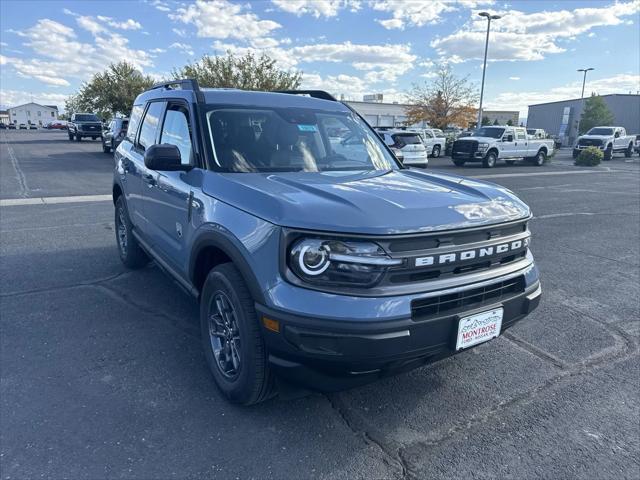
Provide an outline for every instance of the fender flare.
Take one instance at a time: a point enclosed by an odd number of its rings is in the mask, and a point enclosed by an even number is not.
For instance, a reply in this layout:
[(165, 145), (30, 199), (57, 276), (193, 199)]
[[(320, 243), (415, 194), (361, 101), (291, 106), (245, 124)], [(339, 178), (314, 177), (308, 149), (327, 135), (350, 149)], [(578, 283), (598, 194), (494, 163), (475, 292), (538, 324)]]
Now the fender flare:
[(200, 252), (205, 248), (210, 247), (214, 247), (220, 250), (230, 258), (234, 265), (240, 272), (248, 287), (255, 301), (264, 304), (264, 294), (247, 258), (249, 254), (242, 244), (242, 242), (223, 226), (216, 224), (208, 224), (201, 227), (195, 234), (191, 249), (189, 261), (189, 281), (195, 286), (196, 261)]

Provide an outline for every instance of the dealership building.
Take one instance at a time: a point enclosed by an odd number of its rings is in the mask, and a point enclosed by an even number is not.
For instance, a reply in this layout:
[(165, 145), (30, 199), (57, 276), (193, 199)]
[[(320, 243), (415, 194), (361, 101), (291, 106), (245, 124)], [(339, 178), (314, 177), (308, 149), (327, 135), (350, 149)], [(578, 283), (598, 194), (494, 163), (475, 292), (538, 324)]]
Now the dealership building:
[(18, 124), (45, 126), (49, 123), (58, 119), (58, 108), (54, 105), (42, 105), (31, 102), (26, 104), (16, 106), (8, 109), (9, 123)]
[[(412, 106), (411, 105), (396, 103), (384, 103), (380, 101), (344, 101), (357, 112), (373, 127), (392, 127), (405, 125), (407, 118), (406, 109)], [(427, 127), (426, 121), (416, 125), (418, 127)]]
[[(560, 137), (563, 146), (573, 145), (578, 135), (578, 127), (586, 99), (575, 99), (531, 105), (528, 108), (527, 128), (543, 128), (548, 134)], [(601, 96), (614, 117), (614, 126), (623, 126), (629, 134), (640, 134), (640, 94), (611, 94)]]

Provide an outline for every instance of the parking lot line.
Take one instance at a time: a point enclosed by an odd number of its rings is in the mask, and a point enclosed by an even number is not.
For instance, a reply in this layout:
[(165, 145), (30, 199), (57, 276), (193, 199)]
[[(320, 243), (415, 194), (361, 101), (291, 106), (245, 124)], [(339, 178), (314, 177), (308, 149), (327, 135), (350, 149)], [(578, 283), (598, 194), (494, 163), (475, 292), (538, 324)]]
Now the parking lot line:
[(104, 195), (90, 195), (76, 196), (54, 197), (15, 198), (13, 199), (0, 199), (0, 206), (14, 206), (37, 205), (63, 204), (66, 203), (82, 203), (95, 202), (112, 201), (112, 196), (108, 194)]

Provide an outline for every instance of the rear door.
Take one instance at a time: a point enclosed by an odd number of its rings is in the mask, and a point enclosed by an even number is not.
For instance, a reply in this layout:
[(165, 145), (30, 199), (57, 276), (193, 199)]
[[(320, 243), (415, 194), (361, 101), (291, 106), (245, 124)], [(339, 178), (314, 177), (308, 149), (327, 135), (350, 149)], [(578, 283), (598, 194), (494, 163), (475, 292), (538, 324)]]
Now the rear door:
[(523, 128), (514, 128), (515, 133), (514, 152), (516, 157), (523, 158), (529, 156), (529, 140), (527, 137), (527, 130)]
[[(201, 177), (198, 167), (187, 171), (148, 171), (155, 179), (154, 185), (144, 191), (148, 198), (145, 202), (146, 213), (152, 242), (157, 252), (178, 271), (184, 273), (188, 254), (184, 239), (190, 226), (189, 210), (192, 192), (192, 182)], [(176, 145), (180, 152), (182, 165), (195, 165), (191, 117), (188, 103), (179, 101), (173, 102), (169, 101), (161, 123), (158, 143)]]

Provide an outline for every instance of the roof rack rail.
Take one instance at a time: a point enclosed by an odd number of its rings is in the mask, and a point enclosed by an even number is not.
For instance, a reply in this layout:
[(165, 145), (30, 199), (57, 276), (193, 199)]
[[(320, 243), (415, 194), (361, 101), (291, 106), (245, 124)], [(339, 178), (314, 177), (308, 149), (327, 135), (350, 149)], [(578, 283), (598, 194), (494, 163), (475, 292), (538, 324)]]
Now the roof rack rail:
[(326, 91), (318, 90), (278, 90), (273, 93), (279, 93), (299, 95), (307, 95), (311, 97), (325, 100), (334, 101), (339, 101)]
[(151, 90), (160, 88), (173, 89), (177, 89), (171, 87), (177, 86), (184, 90), (188, 90), (199, 91), (200, 89), (197, 80), (193, 79), (178, 79), (180, 80), (175, 80), (156, 83), (148, 89)]

